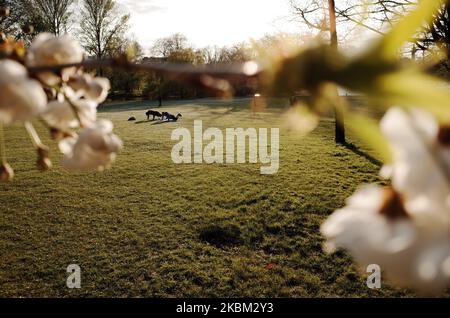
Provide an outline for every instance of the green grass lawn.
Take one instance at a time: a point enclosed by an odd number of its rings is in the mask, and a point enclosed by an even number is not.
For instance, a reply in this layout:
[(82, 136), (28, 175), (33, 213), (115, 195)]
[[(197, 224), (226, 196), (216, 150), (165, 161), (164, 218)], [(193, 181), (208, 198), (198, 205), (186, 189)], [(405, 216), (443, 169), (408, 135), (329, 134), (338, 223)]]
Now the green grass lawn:
[[(323, 239), (319, 232), (320, 223), (335, 209), (343, 206), (346, 198), (362, 183), (379, 182), (377, 165), (348, 149), (334, 144), (332, 119), (324, 119), (316, 130), (304, 138), (282, 128), (280, 135), (280, 169), (277, 175), (260, 175), (260, 164), (208, 165), (178, 165), (171, 163), (171, 150), (175, 142), (170, 140), (172, 130), (177, 127), (192, 128), (194, 119), (203, 119), (203, 127), (281, 127), (282, 101), (271, 101), (268, 105), (275, 106), (262, 113), (254, 114), (249, 109), (250, 99), (229, 101), (203, 100), (168, 103), (162, 110), (183, 114), (182, 121), (158, 125), (144, 121), (148, 103), (118, 103), (101, 108), (99, 117), (111, 119), (115, 125), (115, 131), (123, 140), (125, 146), (112, 169), (102, 173), (68, 174), (59, 165), (60, 156), (54, 142), (49, 140), (41, 124), (35, 123), (45, 142), (52, 147), (53, 170), (43, 174), (34, 169), (35, 154), (23, 128), (14, 127), (6, 131), (9, 162), (15, 168), (16, 178), (12, 184), (0, 184), (0, 297), (107, 297), (361, 297), (411, 296), (415, 294), (383, 285), (381, 290), (370, 290), (365, 286), (366, 274), (359, 274), (349, 257), (342, 252), (329, 256), (322, 251)], [(82, 272), (82, 288), (74, 291), (66, 287), (66, 267), (71, 263), (80, 264)], [(137, 116), (138, 122), (127, 122), (129, 115)], [(224, 244), (217, 245), (216, 240), (222, 240)]]

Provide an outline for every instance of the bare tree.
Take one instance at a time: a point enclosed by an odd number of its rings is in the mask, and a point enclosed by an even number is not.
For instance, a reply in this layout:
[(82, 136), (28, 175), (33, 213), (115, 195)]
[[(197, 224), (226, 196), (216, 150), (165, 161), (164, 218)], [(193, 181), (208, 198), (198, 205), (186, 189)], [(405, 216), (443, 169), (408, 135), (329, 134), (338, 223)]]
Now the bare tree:
[[(299, 5), (297, 1), (291, 0), (291, 5), (295, 13), (299, 15), (303, 21), (308, 27), (320, 30), (321, 31), (329, 31), (330, 35), (330, 44), (333, 50), (338, 51), (338, 42), (336, 5), (335, 0), (329, 0), (325, 1), (317, 0), (309, 0), (307, 4), (303, 2), (303, 5)], [(335, 142), (341, 144), (345, 144), (346, 141), (345, 136), (344, 117), (342, 112), (336, 105), (335, 110)], [(337, 101), (339, 99), (337, 87), (335, 91), (336, 99)]]
[[(355, 0), (334, 0), (336, 19), (337, 25), (341, 25), (347, 32), (340, 34), (341, 38), (345, 37), (349, 33), (356, 27), (361, 27), (379, 34), (383, 34), (383, 31), (389, 27), (407, 12), (415, 7), (417, 0), (369, 0), (365, 1)], [(329, 4), (327, 0), (289, 0), (295, 17), (300, 18), (301, 22), (310, 28), (322, 31), (329, 31), (328, 10)]]
[(442, 47), (447, 53), (450, 52), (450, 4), (448, 3), (443, 4), (441, 9), (435, 16), (433, 21), (425, 30), (421, 35), (418, 40), (418, 47), (421, 49), (428, 49), (432, 45), (436, 45)]
[[(338, 51), (338, 41), (336, 21), (336, 17), (335, 0), (328, 0), (329, 19), (330, 41), (331, 46), (333, 50)], [(341, 144), (345, 144), (345, 136), (344, 117), (341, 109), (339, 109), (335, 104), (335, 142)], [(335, 91), (336, 99), (339, 99), (337, 86)]]
[(190, 47), (188, 40), (186, 36), (180, 33), (174, 33), (176, 34), (156, 40), (151, 50), (154, 55), (161, 57), (166, 58), (175, 52), (185, 49)]
[(290, 0), (290, 4), (295, 17), (299, 17), (301, 22), (311, 29), (316, 29), (320, 31), (324, 31), (328, 30), (326, 11), (323, 1), (319, 0), (304, 0), (299, 2), (298, 0)]
[(223, 53), (223, 48), (216, 46), (208, 46), (204, 48), (203, 47), (202, 52), (203, 58), (205, 62), (205, 64), (214, 64), (223, 62), (223, 56), (222, 51)]
[(33, 0), (35, 1), (30, 1), (32, 5), (36, 10), (36, 14), (38, 14), (42, 21), (47, 31), (52, 33), (58, 36), (64, 33), (68, 32), (72, 22), (71, 17), (73, 13), (70, 9), (74, 2), (74, 0)]
[[(382, 34), (402, 17), (415, 8), (420, 0), (370, 0), (366, 1), (350, 0), (335, 0), (335, 6), (336, 18), (337, 24), (342, 26), (347, 32), (355, 27), (361, 27), (376, 33)], [(432, 23), (417, 33), (415, 37), (411, 38), (413, 54), (417, 48), (424, 51), (434, 46), (440, 46), (450, 53), (450, 4), (444, 3), (441, 8), (435, 16)], [(292, 10), (295, 16), (299, 18), (307, 26), (322, 31), (328, 31), (329, 24), (324, 14), (327, 6), (324, 0), (290, 0)]]
[(99, 59), (106, 57), (120, 44), (120, 40), (128, 29), (129, 14), (122, 14), (118, 9), (114, 0), (82, 0), (83, 4), (81, 12), (80, 33), (80, 38), (83, 45), (88, 53), (89, 54)]

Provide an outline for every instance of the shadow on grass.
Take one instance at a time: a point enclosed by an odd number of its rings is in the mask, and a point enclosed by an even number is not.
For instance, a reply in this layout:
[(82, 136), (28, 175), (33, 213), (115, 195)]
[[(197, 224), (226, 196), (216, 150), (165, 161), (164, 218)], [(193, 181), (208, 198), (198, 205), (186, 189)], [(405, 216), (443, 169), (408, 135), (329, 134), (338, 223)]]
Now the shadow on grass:
[(144, 123), (155, 125), (170, 123), (174, 123), (174, 121), (160, 120), (143, 120), (139, 121), (136, 121), (135, 124), (146, 124)]
[(163, 120), (159, 120), (161, 121), (157, 121), (152, 124), (153, 125), (158, 125), (163, 124), (174, 123), (177, 121), (171, 121)]
[(357, 146), (351, 143), (345, 142), (346, 143), (342, 144), (344, 147), (356, 154), (364, 158), (373, 164), (379, 166), (379, 167), (383, 166), (383, 162), (377, 159), (368, 153), (362, 150)]
[(142, 120), (140, 121), (136, 121), (135, 124), (141, 124), (155, 122), (151, 120)]
[(201, 230), (199, 236), (200, 240), (201, 240), (217, 247), (236, 246), (242, 244), (241, 232), (239, 228), (235, 225), (211, 225), (213, 226), (208, 226)]

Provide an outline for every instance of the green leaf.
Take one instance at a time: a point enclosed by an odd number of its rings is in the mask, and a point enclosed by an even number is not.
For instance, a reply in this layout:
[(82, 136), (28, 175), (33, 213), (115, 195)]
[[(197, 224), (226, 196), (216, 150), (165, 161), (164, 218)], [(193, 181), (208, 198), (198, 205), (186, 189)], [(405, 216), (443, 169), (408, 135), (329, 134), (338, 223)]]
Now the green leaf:
[(420, 107), (433, 113), (440, 122), (450, 123), (450, 85), (434, 77), (416, 72), (400, 72), (391, 74), (380, 76), (373, 87), (367, 93), (381, 102), (386, 106), (398, 105), (406, 107)]

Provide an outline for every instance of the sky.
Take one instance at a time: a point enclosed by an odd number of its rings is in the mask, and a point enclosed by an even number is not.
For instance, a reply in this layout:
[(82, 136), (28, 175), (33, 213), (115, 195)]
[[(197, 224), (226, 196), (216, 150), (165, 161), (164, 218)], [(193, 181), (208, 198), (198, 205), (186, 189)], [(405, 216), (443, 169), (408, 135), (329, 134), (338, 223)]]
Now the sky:
[(254, 38), (259, 38), (267, 34), (279, 32), (299, 32), (300, 26), (288, 21), (290, 11), (289, 2), (285, 0), (116, 0), (120, 6), (131, 14), (131, 32), (145, 49), (150, 48), (156, 39), (180, 32), (187, 36), (191, 43), (197, 47), (202, 47), (210, 45), (224, 46)]

